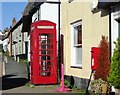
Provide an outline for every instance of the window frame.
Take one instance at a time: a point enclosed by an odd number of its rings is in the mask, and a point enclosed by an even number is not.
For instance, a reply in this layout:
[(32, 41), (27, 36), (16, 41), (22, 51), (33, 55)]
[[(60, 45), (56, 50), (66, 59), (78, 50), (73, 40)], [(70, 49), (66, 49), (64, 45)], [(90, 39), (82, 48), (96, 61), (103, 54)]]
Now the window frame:
[[(82, 43), (81, 44), (75, 44), (75, 42), (74, 41), (76, 40), (74, 38), (75, 38), (74, 33), (75, 33), (75, 27), (77, 27), (77, 26), (82, 25), (82, 20), (79, 20), (73, 23), (71, 23), (71, 66), (72, 68), (82, 68)], [(76, 59), (77, 57), (76, 57), (77, 52), (76, 52), (78, 47), (81, 48), (80, 50), (81, 52), (80, 53), (81, 53), (81, 57), (80, 58), (81, 63), (79, 65), (77, 64), (77, 60)], [(83, 28), (81, 26), (82, 30), (81, 30), (83, 34)], [(83, 37), (81, 36), (81, 37)], [(78, 34), (78, 33), (77, 33)], [(77, 38), (76, 38), (77, 39)], [(82, 42), (83, 42), (83, 41)]]

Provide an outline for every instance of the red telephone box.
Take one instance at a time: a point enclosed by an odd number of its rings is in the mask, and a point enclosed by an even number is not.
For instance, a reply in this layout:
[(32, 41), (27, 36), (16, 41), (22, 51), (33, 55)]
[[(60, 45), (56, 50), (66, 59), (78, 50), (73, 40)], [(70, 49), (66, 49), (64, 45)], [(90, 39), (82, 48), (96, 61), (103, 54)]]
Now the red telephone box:
[(30, 38), (30, 48), (31, 56), (30, 54), (31, 60), (30, 64), (31, 66), (31, 73), (30, 75), (31, 79), (31, 83), (36, 84), (56, 84), (57, 82), (57, 59), (56, 55), (57, 57), (56, 42), (56, 24), (52, 22), (44, 20), (42, 20), (32, 23), (31, 27)]
[(91, 50), (91, 68), (92, 70), (96, 70), (96, 69), (98, 66), (97, 62), (100, 50), (100, 48), (98, 47), (92, 47)]

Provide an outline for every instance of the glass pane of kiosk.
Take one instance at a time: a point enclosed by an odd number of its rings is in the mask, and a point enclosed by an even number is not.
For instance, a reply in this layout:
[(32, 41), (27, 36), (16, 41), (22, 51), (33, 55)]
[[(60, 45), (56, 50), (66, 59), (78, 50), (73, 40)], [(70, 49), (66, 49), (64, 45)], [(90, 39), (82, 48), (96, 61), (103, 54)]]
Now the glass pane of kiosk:
[(40, 65), (39, 63), (40, 67), (39, 70), (40, 68), (40, 76), (50, 76), (52, 72), (51, 73), (52, 69), (51, 67), (53, 63), (53, 37), (52, 39), (53, 35), (51, 34), (39, 34), (39, 61)]

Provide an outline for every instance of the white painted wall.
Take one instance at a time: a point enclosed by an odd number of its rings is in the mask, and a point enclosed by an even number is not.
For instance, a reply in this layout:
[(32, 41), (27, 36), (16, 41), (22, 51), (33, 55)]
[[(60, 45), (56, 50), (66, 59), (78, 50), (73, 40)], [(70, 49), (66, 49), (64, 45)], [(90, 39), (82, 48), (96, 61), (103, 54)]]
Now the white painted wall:
[(0, 44), (4, 43), (2, 42), (4, 41), (0, 40)]
[(8, 47), (9, 38), (6, 38), (3, 42), (3, 49), (6, 53), (6, 51)]
[(38, 11), (34, 14), (33, 14), (32, 18), (32, 22), (38, 21)]
[[(39, 20), (46, 20), (51, 21), (55, 23), (56, 23), (56, 29), (58, 32), (58, 4), (57, 4), (43, 3), (40, 7), (39, 11), (36, 12), (32, 17), (32, 22), (38, 21), (38, 12), (39, 14)], [(59, 1), (57, 0), (52, 0), (53, 1)], [(58, 35), (57, 38), (58, 40)], [(47, 0), (49, 1), (51, 1), (49, 0)]]
[(3, 34), (0, 30), (0, 35), (4, 35)]
[[(9, 44), (8, 46), (9, 38), (7, 38), (2, 41), (2, 39), (0, 39), (0, 44), (3, 44), (3, 49), (6, 53), (7, 48), (9, 51)], [(0, 33), (1, 37), (3, 35), (7, 35), (8, 32), (5, 33), (7, 34), (3, 34), (1, 31)]]
[[(56, 29), (58, 32), (58, 4), (53, 4), (45, 3), (41, 5), (41, 7), (40, 11), (41, 15), (40, 16), (41, 20), (48, 20), (53, 22), (56, 23)], [(58, 40), (58, 37), (57, 38)]]
[(30, 34), (28, 37), (28, 61), (30, 61)]

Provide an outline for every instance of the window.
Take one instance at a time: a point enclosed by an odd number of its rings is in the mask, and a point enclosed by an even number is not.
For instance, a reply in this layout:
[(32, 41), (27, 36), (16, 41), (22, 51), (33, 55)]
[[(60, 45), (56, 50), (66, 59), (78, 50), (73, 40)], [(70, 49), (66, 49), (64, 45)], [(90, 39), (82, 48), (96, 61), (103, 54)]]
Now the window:
[(21, 47), (19, 47), (19, 52), (21, 55)]
[(18, 33), (16, 33), (16, 39), (18, 39)]
[(20, 32), (19, 37), (21, 37), (21, 33)]
[(78, 21), (76, 22), (71, 24), (71, 66), (74, 67), (81, 67), (82, 65), (82, 21)]

